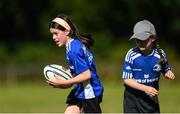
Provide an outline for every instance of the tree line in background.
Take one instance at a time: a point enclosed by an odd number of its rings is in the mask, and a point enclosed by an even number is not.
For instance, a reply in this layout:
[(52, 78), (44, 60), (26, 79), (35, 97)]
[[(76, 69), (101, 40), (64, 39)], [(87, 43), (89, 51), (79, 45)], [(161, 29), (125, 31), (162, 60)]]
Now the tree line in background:
[(66, 64), (65, 56), (63, 48), (60, 50), (54, 43), (49, 32), (49, 22), (60, 13), (66, 14), (72, 18), (76, 25), (80, 33), (87, 34), (92, 34), (95, 40), (95, 44), (93, 48), (92, 47), (97, 64), (97, 68), (100, 75), (104, 80), (113, 80), (120, 81), (121, 69), (126, 53), (132, 45), (128, 40), (133, 33), (132, 32), (135, 23), (140, 20), (147, 19), (155, 25), (158, 36), (168, 51), (168, 58), (174, 67), (175, 73), (180, 74), (179, 70), (180, 66), (177, 58), (180, 51), (178, 40), (180, 28), (180, 19), (179, 12), (180, 0), (69, 0), (33, 0), (29, 1), (21, 0), (0, 0), (0, 21), (1, 25), (0, 38), (0, 64), (1, 62), (0, 70), (0, 83), (5, 80), (9, 83), (15, 83), (19, 78), (24, 80), (31, 79), (37, 80), (43, 78), (42, 70), (45, 65), (53, 63), (64, 65)]
[(105, 34), (103, 39), (109, 39), (109, 41), (114, 41), (129, 37), (132, 33), (132, 30), (135, 23), (143, 19), (147, 19), (151, 21), (155, 26), (157, 30), (157, 33), (161, 40), (165, 40), (171, 45), (180, 53), (180, 48), (178, 48), (178, 40), (180, 28), (180, 17), (179, 13), (180, 1), (178, 0), (115, 0), (66, 0), (33, 0), (29, 1), (19, 0), (0, 0), (0, 9), (1, 19), (0, 17), (1, 28), (0, 41), (5, 44), (10, 52), (14, 52), (18, 43), (29, 42), (40, 42), (45, 41), (45, 38), (48, 37), (48, 27), (49, 21), (53, 19), (58, 13), (63, 13), (69, 15), (76, 24), (80, 32), (96, 34)]

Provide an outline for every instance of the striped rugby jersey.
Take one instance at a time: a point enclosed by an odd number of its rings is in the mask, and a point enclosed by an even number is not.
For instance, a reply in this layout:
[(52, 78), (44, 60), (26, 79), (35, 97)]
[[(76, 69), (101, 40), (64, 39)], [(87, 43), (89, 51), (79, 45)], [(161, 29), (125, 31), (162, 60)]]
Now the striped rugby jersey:
[(100, 81), (99, 77), (96, 72), (95, 63), (93, 56), (90, 50), (85, 47), (77, 38), (73, 38), (66, 46), (66, 56), (71, 72), (73, 76), (76, 76), (89, 69), (91, 74), (91, 79), (88, 81), (81, 83), (75, 85), (75, 91), (76, 89), (75, 95), (77, 98), (82, 99), (89, 99), (97, 97), (95, 96), (100, 96), (103, 92), (103, 87)]
[(162, 50), (161, 49), (162, 54), (165, 58), (165, 61), (161, 67), (158, 63), (160, 59), (160, 56), (157, 50), (158, 49), (153, 49), (153, 51), (152, 53), (148, 55), (144, 55), (139, 51), (138, 47), (134, 47), (136, 48), (131, 48), (127, 53), (124, 64), (123, 69), (123, 73), (122, 78), (125, 79), (133, 79), (142, 84), (154, 87), (154, 88), (159, 89), (159, 85), (158, 84), (161, 73), (165, 73), (166, 71), (170, 69), (166, 56), (165, 52)]

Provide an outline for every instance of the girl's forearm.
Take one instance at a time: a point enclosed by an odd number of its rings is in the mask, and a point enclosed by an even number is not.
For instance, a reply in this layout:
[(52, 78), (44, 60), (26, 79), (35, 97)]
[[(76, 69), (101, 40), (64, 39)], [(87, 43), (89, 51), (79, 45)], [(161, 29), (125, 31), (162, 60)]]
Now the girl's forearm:
[(67, 84), (75, 84), (83, 82), (89, 80), (91, 78), (91, 74), (89, 70), (89, 69), (85, 71), (71, 79), (67, 80)]
[(125, 84), (135, 89), (140, 90), (145, 92), (147, 87), (147, 86), (139, 83), (132, 79), (125, 79), (124, 82)]

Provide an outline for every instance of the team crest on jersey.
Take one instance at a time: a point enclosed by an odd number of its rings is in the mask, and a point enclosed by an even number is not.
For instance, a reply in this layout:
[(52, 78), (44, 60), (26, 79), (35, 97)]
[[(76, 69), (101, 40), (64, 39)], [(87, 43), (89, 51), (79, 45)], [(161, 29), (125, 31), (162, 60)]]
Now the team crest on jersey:
[(127, 70), (131, 70), (131, 67), (129, 66), (126, 67)]
[(149, 74), (144, 74), (144, 78), (149, 78)]
[(161, 66), (158, 64), (157, 64), (153, 67), (153, 71), (155, 71), (159, 72), (161, 70)]

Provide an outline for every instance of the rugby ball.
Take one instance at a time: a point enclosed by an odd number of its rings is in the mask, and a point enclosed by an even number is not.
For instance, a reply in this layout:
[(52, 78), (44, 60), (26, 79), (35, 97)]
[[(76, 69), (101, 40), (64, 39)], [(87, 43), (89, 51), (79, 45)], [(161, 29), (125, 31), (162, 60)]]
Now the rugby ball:
[(72, 76), (69, 70), (68, 70), (62, 66), (61, 65), (51, 64), (52, 65), (48, 65), (44, 67), (44, 72), (43, 70), (44, 75), (47, 80), (53, 80), (55, 78), (65, 80), (71, 79), (72, 77)]

